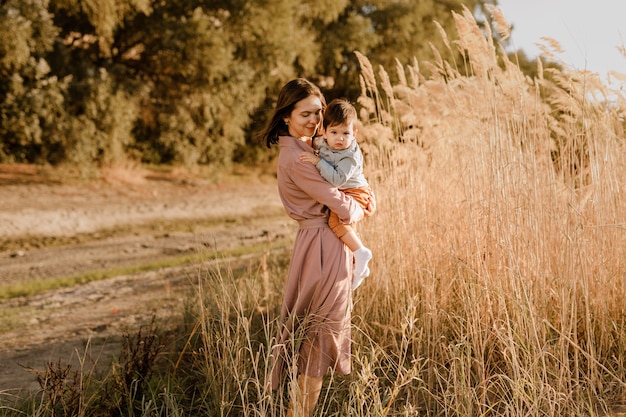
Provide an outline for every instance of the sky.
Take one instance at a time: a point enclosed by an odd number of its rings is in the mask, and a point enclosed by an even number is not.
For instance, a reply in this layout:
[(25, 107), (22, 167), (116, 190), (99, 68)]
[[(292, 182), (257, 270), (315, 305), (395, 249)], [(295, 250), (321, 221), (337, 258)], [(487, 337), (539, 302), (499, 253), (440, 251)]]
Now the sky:
[(540, 38), (547, 37), (557, 40), (565, 52), (557, 56), (564, 64), (578, 70), (586, 69), (598, 73), (605, 81), (608, 70), (613, 70), (626, 75), (626, 57), (622, 56), (616, 48), (626, 44), (626, 0), (497, 0), (507, 22), (513, 25), (511, 36), (513, 49), (522, 49), (530, 59), (534, 59), (542, 52), (535, 44), (549, 45)]

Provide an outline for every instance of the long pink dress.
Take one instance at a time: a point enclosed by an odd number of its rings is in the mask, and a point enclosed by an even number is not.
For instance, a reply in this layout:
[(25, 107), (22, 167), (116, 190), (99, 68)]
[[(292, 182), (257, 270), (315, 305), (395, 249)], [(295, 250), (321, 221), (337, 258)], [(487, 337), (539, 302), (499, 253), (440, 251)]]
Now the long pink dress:
[(284, 290), (280, 329), (273, 351), (274, 365), (271, 376), (271, 389), (278, 388), (285, 366), (290, 363), (290, 358), (297, 357), (298, 372), (313, 377), (321, 377), (331, 368), (339, 374), (350, 374), (351, 279), (352, 271), (350, 250), (340, 241), (328, 226), (328, 217), (331, 210), (338, 214), (342, 222), (351, 223), (361, 218), (363, 213), (360, 205), (323, 179), (313, 164), (299, 161), (299, 153), (314, 151), (307, 143), (292, 137), (280, 137), (277, 177), (280, 197), (288, 215), (299, 223), (299, 229), (297, 233)]

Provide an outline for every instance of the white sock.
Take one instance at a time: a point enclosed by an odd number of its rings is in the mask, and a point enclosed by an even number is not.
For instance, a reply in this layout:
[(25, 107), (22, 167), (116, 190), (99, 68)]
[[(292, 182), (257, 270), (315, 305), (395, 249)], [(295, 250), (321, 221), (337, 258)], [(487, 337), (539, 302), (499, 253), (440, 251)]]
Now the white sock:
[(355, 276), (353, 278), (352, 286), (352, 290), (354, 290), (359, 287), (365, 278), (370, 275), (370, 270), (367, 266), (362, 276), (359, 277)]
[(368, 267), (368, 262), (372, 259), (372, 254), (371, 250), (366, 247), (362, 247), (353, 252), (353, 254), (355, 261), (353, 276), (353, 289), (357, 287), (363, 280), (365, 278), (369, 275), (370, 271)]

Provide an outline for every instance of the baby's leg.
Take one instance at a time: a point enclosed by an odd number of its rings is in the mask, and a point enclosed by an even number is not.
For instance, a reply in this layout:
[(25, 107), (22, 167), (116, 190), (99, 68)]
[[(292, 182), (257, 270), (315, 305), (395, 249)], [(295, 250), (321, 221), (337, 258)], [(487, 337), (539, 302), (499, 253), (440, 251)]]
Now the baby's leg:
[(351, 230), (346, 233), (340, 238), (344, 244), (346, 244), (353, 253), (364, 246), (361, 240), (357, 234), (354, 230)]
[(331, 211), (331, 215), (329, 219), (329, 225), (333, 231), (353, 253), (354, 259), (354, 264), (352, 288), (357, 288), (370, 273), (368, 266), (368, 264), (372, 257), (372, 253), (371, 250), (364, 246), (361, 240), (352, 226), (341, 224), (336, 216)]
[(368, 264), (372, 257), (372, 253), (370, 249), (364, 246), (361, 240), (353, 229), (351, 229), (341, 237), (341, 240), (352, 250), (355, 262), (353, 276), (352, 288), (355, 290), (370, 273)]

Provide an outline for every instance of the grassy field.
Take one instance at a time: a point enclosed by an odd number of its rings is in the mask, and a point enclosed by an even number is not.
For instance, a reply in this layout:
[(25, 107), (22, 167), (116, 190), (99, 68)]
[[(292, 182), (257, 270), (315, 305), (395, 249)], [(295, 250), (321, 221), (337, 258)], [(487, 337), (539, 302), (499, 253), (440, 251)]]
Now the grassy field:
[[(378, 213), (360, 224), (360, 233), (373, 252), (372, 275), (354, 294), (353, 329), (353, 373), (347, 377), (328, 377), (315, 415), (323, 416), (581, 416), (617, 413), (626, 393), (626, 287), (626, 162), (623, 91), (610, 91), (595, 74), (570, 70), (543, 72), (537, 80), (525, 77), (491, 40), (490, 28), (479, 28), (469, 14), (456, 15), (459, 38), (448, 44), (466, 51), (466, 62), (435, 61), (424, 65), (432, 75), (425, 79), (416, 65), (396, 68), (392, 81), (385, 69), (373, 69), (366, 57), (361, 55), (363, 92), (360, 136), (366, 156), (367, 174), (378, 197)], [(54, 363), (42, 378), (43, 391), (37, 398), (18, 401), (4, 415), (235, 416), (283, 416), (292, 388), (273, 393), (264, 387), (289, 252), (270, 250), (252, 267), (197, 268), (197, 294), (186, 305), (186, 319), (175, 334), (160, 335), (155, 325), (129, 337), (118, 362), (106, 377), (96, 378)], [(461, 75), (469, 67), (472, 76)]]

